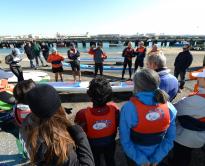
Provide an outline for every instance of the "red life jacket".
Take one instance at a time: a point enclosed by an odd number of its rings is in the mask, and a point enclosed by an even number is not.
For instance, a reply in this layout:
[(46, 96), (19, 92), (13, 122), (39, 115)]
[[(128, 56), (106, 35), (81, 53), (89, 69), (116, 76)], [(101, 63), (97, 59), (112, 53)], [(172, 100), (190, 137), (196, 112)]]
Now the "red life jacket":
[(146, 105), (140, 102), (136, 97), (133, 97), (129, 100), (135, 105), (137, 109), (136, 110), (138, 117), (138, 122), (137, 126), (133, 127), (131, 130), (131, 139), (138, 144), (147, 145), (152, 145), (161, 143), (163, 139), (170, 124), (170, 118), (169, 109), (167, 105), (168, 104), (159, 104), (155, 106), (152, 106)]
[(18, 124), (21, 128), (21, 126), (23, 122), (26, 118), (27, 115), (31, 113), (31, 111), (28, 105), (21, 104), (17, 104), (15, 108), (13, 109), (15, 109), (14, 112), (15, 117), (17, 125)]
[(140, 53), (144, 53), (145, 49), (145, 47), (139, 47), (139, 49), (138, 47), (136, 51)]
[(14, 86), (14, 85), (8, 83), (8, 80), (4, 79), (1, 79), (0, 82), (0, 91), (3, 92), (1, 91), (6, 91), (13, 92)]
[(89, 108), (89, 106), (85, 112), (85, 116), (87, 124), (87, 131), (86, 133), (88, 138), (91, 139), (98, 139), (102, 138), (111, 137), (116, 134), (117, 130), (116, 113), (116, 108), (115, 108), (111, 106), (107, 105), (108, 109), (107, 113), (99, 115), (94, 114), (93, 112), (93, 108)]

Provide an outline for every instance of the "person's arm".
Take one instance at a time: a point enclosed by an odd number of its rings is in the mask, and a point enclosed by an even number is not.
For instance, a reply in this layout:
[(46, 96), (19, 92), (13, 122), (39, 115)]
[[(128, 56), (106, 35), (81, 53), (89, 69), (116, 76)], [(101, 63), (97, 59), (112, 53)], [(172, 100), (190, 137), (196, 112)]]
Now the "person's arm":
[(168, 154), (171, 149), (172, 149), (173, 145), (176, 135), (176, 129), (175, 120), (177, 112), (177, 111), (174, 106), (170, 103), (168, 103), (168, 105), (170, 112), (170, 124), (169, 128), (168, 128), (164, 139), (163, 140), (158, 146), (153, 154), (154, 155), (150, 157), (151, 164), (152, 163), (158, 163)]
[(74, 140), (76, 145), (76, 152), (78, 160), (79, 163), (75, 165), (86, 166), (94, 166), (94, 159), (92, 153), (87, 137), (85, 133), (81, 127), (77, 125), (76, 125), (69, 127), (69, 129), (68, 130), (71, 136)]
[(52, 58), (51, 55), (52, 57), (51, 53), (48, 57), (47, 62), (50, 63), (52, 62)]
[(192, 64), (193, 58), (192, 54), (190, 54), (188, 58), (187, 56), (187, 61), (186, 68), (187, 68)]
[(85, 132), (87, 131), (86, 126), (86, 122), (85, 113), (86, 109), (81, 109), (83, 110), (78, 111), (75, 117), (75, 118), (74, 122), (82, 127)]
[(126, 49), (127, 48), (125, 48), (122, 53), (122, 57), (123, 57), (127, 56), (125, 55)]
[(80, 57), (80, 53), (77, 49), (76, 56), (76, 57)]
[(128, 157), (134, 161), (139, 165), (141, 165), (149, 163), (149, 161), (142, 151), (135, 147), (133, 142), (130, 137), (130, 132), (131, 128), (137, 125), (138, 121), (137, 115), (135, 109), (136, 109), (134, 105), (130, 102), (127, 102), (122, 108), (120, 112), (120, 141), (124, 151)]
[(176, 68), (177, 62), (181, 54), (180, 52), (175, 59), (174, 65)]
[(93, 55), (95, 54), (94, 48), (90, 48), (88, 52), (88, 54)]

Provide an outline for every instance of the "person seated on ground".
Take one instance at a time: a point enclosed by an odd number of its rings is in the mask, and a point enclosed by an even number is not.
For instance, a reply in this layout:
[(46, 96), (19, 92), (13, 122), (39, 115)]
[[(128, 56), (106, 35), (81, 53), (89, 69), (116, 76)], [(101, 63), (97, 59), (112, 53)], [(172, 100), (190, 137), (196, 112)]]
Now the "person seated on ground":
[(135, 71), (138, 69), (138, 65), (139, 66), (141, 70), (144, 66), (144, 59), (146, 55), (146, 47), (144, 46), (144, 42), (142, 41), (141, 40), (138, 44), (138, 46), (136, 50), (135, 51), (136, 58), (135, 63), (135, 67), (134, 71)]
[(10, 67), (10, 69), (13, 73), (18, 79), (18, 83), (19, 82), (24, 80), (23, 73), (20, 63), (22, 61), (23, 55), (18, 48), (14, 48), (11, 53), (12, 54), (7, 55), (5, 58), (5, 63), (9, 65)]
[(86, 135), (80, 126), (75, 125), (71, 125), (71, 122), (67, 119), (65, 111), (61, 104), (60, 98), (56, 90), (52, 86), (45, 84), (39, 84), (28, 92), (25, 96), (28, 104), (31, 109), (32, 113), (27, 116), (22, 125), (22, 128), (20, 128), (20, 138), (25, 144), (26, 150), (28, 153), (31, 163), (35, 165), (65, 165), (69, 166), (78, 165), (78, 166), (83, 165), (94, 166), (94, 161), (90, 147)]
[(129, 74), (129, 80), (131, 80), (132, 72), (132, 59), (135, 55), (134, 50), (132, 47), (131, 41), (130, 43), (129, 41), (127, 47), (123, 50), (122, 55), (122, 57), (124, 57), (123, 67), (122, 74), (122, 78), (121, 78), (123, 81), (124, 77), (125, 71), (127, 67), (128, 64)]
[(152, 48), (148, 53), (148, 55), (155, 55), (159, 53), (160, 51), (157, 46), (157, 44), (153, 44), (152, 47)]
[(179, 83), (180, 83), (179, 87), (180, 91), (179, 92), (184, 88), (185, 83), (185, 79), (186, 71), (191, 64), (193, 60), (193, 57), (189, 50), (190, 50), (190, 47), (189, 43), (186, 43), (183, 47), (183, 51), (178, 54), (175, 60), (174, 64), (175, 68), (174, 71), (174, 75), (178, 80), (178, 76), (180, 75), (180, 79)]
[(13, 93), (14, 96), (16, 101), (16, 105), (14, 107), (14, 115), (16, 122), (19, 127), (21, 127), (23, 122), (27, 116), (27, 115), (31, 113), (31, 111), (29, 107), (26, 102), (26, 98), (25, 97), (26, 93), (36, 86), (35, 82), (33, 80), (29, 79), (30, 80), (25, 80), (18, 83), (16, 85), (14, 88)]
[(95, 64), (95, 74), (93, 75), (97, 76), (98, 70), (100, 70), (100, 74), (102, 77), (103, 73), (103, 65), (104, 59), (108, 58), (107, 57), (106, 53), (103, 51), (102, 46), (102, 42), (99, 42), (97, 45), (97, 48), (94, 47), (96, 47), (95, 45), (91, 45), (93, 46), (89, 49), (88, 53), (92, 55), (93, 55), (94, 60)]
[(59, 74), (62, 82), (63, 80), (62, 72), (63, 72), (62, 62), (64, 59), (64, 57), (58, 53), (56, 48), (54, 46), (52, 49), (52, 54), (49, 55), (47, 61), (52, 64), (52, 70), (54, 74), (55, 72), (55, 79), (56, 83), (58, 80), (58, 76)]
[(193, 73), (193, 76), (197, 77), (197, 81), (199, 86), (199, 91), (187, 97), (183, 98), (175, 104), (174, 105), (178, 111), (177, 113), (176, 134), (176, 138), (173, 151), (173, 157), (174, 158), (170, 159), (170, 164), (176, 166), (187, 166), (190, 164), (191, 160), (191, 154), (193, 150), (193, 149), (202, 148), (205, 144), (205, 69), (201, 72), (197, 73)]
[(170, 74), (170, 70), (166, 67), (166, 58), (162, 52), (157, 52), (159, 53), (153, 54), (147, 57), (147, 67), (154, 70), (159, 73), (160, 79), (160, 83), (159, 88), (163, 90), (168, 94), (170, 98), (168, 99), (171, 101), (176, 97), (178, 90), (178, 81), (174, 75)]
[(144, 165), (151, 166), (149, 165), (155, 166), (166, 156), (173, 146), (173, 142), (175, 138), (175, 117), (177, 112), (173, 105), (168, 102), (168, 95), (163, 90), (159, 89), (160, 79), (158, 75), (154, 70), (148, 69), (143, 69), (138, 72), (136, 72), (133, 78), (134, 84), (134, 96), (126, 103), (122, 107), (120, 113), (120, 141), (122, 145), (123, 149), (126, 154), (128, 161), (129, 166)]
[(110, 84), (105, 78), (101, 77), (97, 77), (90, 82), (89, 89), (87, 92), (93, 104), (93, 106), (81, 110), (76, 114), (75, 121), (77, 124), (81, 125), (86, 133), (93, 153), (96, 166), (100, 166), (102, 164), (100, 161), (100, 156), (103, 155), (106, 166), (114, 166), (115, 164), (114, 156), (115, 152), (115, 139), (117, 131), (118, 123), (119, 112), (118, 108), (115, 103), (111, 102), (112, 89)]
[(74, 79), (74, 83), (76, 80), (76, 76), (78, 76), (79, 77), (79, 81), (81, 81), (81, 80), (80, 76), (81, 78), (80, 65), (80, 60), (79, 62), (80, 52), (75, 48), (75, 44), (73, 43), (71, 43), (70, 46), (70, 48), (67, 53), (68, 57), (71, 61), (70, 62), (72, 70), (73, 77)]

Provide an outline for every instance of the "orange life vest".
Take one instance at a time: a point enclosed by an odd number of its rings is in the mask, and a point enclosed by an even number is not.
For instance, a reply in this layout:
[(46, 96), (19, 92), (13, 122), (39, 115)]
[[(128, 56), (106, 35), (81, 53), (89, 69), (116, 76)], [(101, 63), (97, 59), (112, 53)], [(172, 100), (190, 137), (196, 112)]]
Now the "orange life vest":
[(136, 110), (138, 117), (138, 122), (137, 126), (133, 127), (131, 130), (131, 137), (133, 141), (139, 144), (147, 145), (151, 145), (160, 143), (164, 137), (168, 128), (170, 124), (170, 118), (169, 109), (167, 105), (168, 104), (159, 104), (155, 106), (152, 106), (146, 105), (140, 102), (136, 97), (133, 97), (129, 100), (136, 106)]
[(109, 137), (115, 135), (117, 131), (116, 116), (116, 111), (114, 107), (108, 105), (108, 109), (109, 109), (106, 114), (101, 115), (97, 115), (93, 113), (93, 108), (89, 108), (89, 106), (85, 112), (85, 116), (87, 124), (87, 131), (86, 133), (88, 138), (91, 139), (95, 139)]
[(52, 68), (58, 68), (62, 66), (61, 60), (62, 62), (64, 59), (61, 55), (57, 53), (58, 54), (50, 54), (48, 58), (48, 63), (49, 61), (52, 65)]
[(1, 91), (6, 91), (13, 92), (14, 86), (14, 85), (8, 83), (8, 80), (4, 79), (1, 79), (0, 82), (0, 91), (3, 92)]
[(136, 51), (140, 53), (143, 53), (145, 51), (145, 47), (139, 47), (139, 49), (138, 47)]

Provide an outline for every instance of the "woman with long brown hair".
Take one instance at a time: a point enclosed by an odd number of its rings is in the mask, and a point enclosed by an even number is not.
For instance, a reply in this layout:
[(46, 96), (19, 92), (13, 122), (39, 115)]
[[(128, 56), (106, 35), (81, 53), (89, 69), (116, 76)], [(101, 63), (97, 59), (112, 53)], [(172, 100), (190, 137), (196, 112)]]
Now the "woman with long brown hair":
[(89, 145), (86, 135), (80, 127), (76, 125), (72, 126), (70, 121), (66, 117), (65, 109), (61, 106), (61, 102), (58, 94), (54, 88), (48, 85), (39, 85), (30, 91), (29, 91), (26, 96), (28, 104), (32, 112), (23, 124), (23, 127), (20, 132), (30, 159), (33, 165), (65, 165), (72, 166), (81, 165), (94, 166), (94, 160)]

